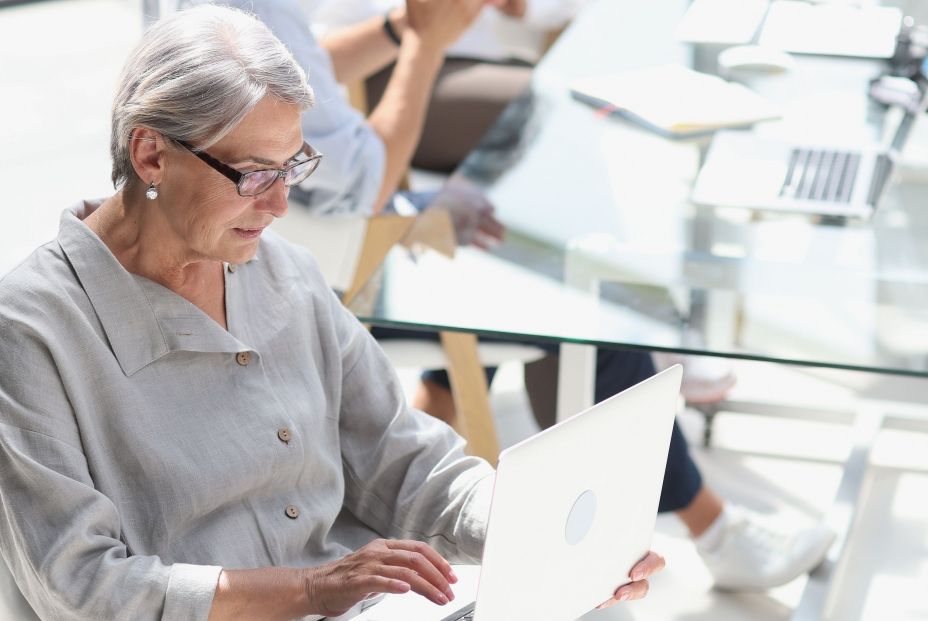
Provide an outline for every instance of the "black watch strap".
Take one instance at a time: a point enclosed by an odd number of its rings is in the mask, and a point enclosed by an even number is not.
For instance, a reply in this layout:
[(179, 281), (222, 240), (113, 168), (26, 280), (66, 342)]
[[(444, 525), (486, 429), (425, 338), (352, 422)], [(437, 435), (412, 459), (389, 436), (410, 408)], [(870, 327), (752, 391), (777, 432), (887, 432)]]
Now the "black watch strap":
[(388, 37), (392, 42), (398, 46), (401, 44), (401, 38), (394, 27), (390, 17), (390, 13), (388, 12), (384, 14), (383, 29)]

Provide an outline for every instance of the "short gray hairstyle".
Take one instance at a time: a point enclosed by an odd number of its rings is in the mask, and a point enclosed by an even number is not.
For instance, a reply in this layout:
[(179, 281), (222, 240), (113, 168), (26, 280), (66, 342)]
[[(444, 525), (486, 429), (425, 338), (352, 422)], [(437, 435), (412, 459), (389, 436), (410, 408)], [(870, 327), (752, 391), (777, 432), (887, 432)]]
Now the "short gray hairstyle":
[(129, 145), (133, 130), (141, 126), (149, 127), (169, 139), (187, 141), (205, 149), (222, 139), (268, 94), (305, 110), (313, 104), (313, 94), (304, 72), (284, 45), (255, 17), (239, 10), (209, 5), (204, 5), (174, 13), (153, 25), (130, 56), (122, 72), (112, 111), (111, 153), (113, 183), (117, 189), (136, 176), (129, 156)]

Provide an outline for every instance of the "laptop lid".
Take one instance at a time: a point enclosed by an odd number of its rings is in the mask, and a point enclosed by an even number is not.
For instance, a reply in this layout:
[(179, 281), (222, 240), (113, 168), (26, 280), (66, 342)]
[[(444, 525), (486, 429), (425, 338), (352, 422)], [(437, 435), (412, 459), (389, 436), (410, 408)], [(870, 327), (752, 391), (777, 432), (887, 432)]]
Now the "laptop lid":
[[(611, 597), (616, 588), (628, 581), (627, 573), (650, 549), (683, 369), (677, 364), (611, 398), (502, 452), (493, 493), (484, 557), (477, 588), (475, 621), (511, 621), (515, 619), (540, 619), (562, 621), (576, 619)], [(360, 617), (372, 621), (441, 621), (469, 602), (463, 595), (472, 587), (457, 585), (456, 598), (449, 606), (437, 606), (417, 595), (390, 596)]]

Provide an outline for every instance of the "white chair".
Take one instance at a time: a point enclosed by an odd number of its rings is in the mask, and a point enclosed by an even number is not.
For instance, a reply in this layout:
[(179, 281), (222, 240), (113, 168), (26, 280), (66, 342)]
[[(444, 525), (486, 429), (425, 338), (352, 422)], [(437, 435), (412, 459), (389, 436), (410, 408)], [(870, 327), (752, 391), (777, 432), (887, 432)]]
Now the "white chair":
[[(343, 291), (342, 300), (347, 306), (360, 294), (391, 248), (398, 243), (409, 246), (424, 245), (448, 256), (453, 256), (456, 244), (450, 216), (442, 210), (426, 210), (417, 216), (335, 217), (313, 217), (303, 206), (293, 204), (287, 218), (277, 227), (278, 232), (290, 241), (303, 245), (312, 251), (329, 283), (336, 291)], [(440, 342), (412, 339), (390, 339), (379, 342), (394, 366), (447, 369), (457, 413), (456, 428), (468, 442), (468, 451), (495, 464), (500, 450), (489, 402), (488, 388), (483, 368), (511, 361), (528, 363), (545, 357), (544, 349), (513, 343), (479, 343), (472, 333), (440, 332)]]

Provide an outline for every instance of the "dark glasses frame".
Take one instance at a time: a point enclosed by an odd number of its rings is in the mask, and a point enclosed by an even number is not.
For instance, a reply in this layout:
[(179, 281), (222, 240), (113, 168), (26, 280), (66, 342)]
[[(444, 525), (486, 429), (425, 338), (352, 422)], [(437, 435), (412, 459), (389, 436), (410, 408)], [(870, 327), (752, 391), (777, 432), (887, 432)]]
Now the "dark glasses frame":
[[(300, 151), (295, 157), (305, 155), (306, 159), (298, 160), (283, 168), (278, 169), (274, 168), (256, 170), (243, 173), (211, 156), (204, 151), (195, 149), (192, 145), (184, 141), (175, 139), (174, 141), (235, 184), (239, 195), (245, 197), (256, 196), (270, 189), (278, 179), (284, 179), (285, 186), (290, 187), (308, 178), (318, 167), (323, 155), (305, 141)], [(276, 175), (264, 188), (254, 192), (243, 192), (243, 187), (247, 187), (247, 180), (273, 171)], [(309, 171), (287, 184), (287, 175), (295, 167), (310, 163)]]

